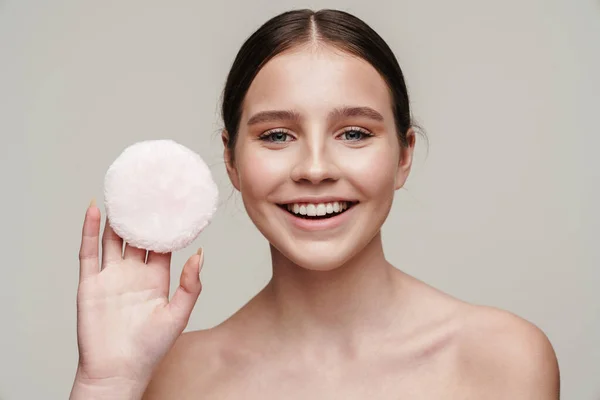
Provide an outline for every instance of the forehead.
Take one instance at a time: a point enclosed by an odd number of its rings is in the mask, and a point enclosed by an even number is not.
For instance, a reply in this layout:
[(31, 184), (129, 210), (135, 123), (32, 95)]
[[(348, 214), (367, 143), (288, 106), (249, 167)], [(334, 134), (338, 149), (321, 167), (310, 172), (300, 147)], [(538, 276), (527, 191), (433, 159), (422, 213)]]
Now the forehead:
[(325, 114), (335, 107), (352, 105), (372, 107), (388, 118), (392, 113), (390, 92), (384, 80), (373, 66), (364, 60), (329, 46), (311, 46), (292, 50), (279, 54), (268, 62), (259, 72), (252, 83), (246, 95), (243, 106), (242, 119), (254, 113), (268, 109), (294, 109), (302, 113), (321, 113)]

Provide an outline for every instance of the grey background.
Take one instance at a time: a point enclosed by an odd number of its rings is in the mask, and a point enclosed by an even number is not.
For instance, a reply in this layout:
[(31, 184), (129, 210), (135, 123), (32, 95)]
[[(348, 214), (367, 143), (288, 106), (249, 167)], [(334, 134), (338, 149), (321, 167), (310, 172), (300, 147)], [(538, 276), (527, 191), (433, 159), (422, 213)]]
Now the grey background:
[(77, 362), (75, 308), (78, 269), (77, 258), (82, 218), (91, 197), (102, 203), (102, 180), (107, 167), (123, 148), (142, 139), (171, 138), (195, 150), (210, 164), (221, 191), (222, 205), (213, 222), (191, 247), (174, 254), (172, 272), (175, 285), (185, 259), (200, 246), (205, 247), (204, 289), (187, 330), (214, 326), (236, 310), (265, 284), (270, 275), (267, 243), (252, 225), (226, 177), (219, 134), (218, 102), (228, 69), (242, 41), (271, 16), (292, 8), (340, 8), (357, 14), (382, 35), (394, 50), (406, 75), (415, 114), (432, 141), (428, 153), (420, 141), (415, 168), (405, 190), (399, 191), (383, 232), (386, 255), (398, 267), (440, 289), (468, 301), (507, 309), (533, 322), (545, 331), (559, 354), (564, 399), (600, 399), (600, 281), (598, 244), (599, 220), (600, 76), (600, 4), (596, 1), (520, 0), (498, 1), (459, 0), (345, 1), (102, 1), (0, 1), (0, 131), (2, 220), (0, 294), (0, 399), (67, 399)]

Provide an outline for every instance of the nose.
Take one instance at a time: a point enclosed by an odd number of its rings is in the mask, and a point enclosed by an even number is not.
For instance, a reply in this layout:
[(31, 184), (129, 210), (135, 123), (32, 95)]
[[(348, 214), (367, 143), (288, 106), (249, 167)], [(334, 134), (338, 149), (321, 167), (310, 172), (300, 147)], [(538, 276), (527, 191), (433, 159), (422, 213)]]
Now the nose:
[(325, 181), (337, 181), (340, 177), (340, 171), (335, 160), (332, 150), (327, 144), (322, 141), (315, 140), (311, 143), (305, 142), (301, 149), (296, 156), (297, 158), (291, 173), (291, 177), (294, 181), (299, 182), (305, 181), (314, 184), (318, 184)]

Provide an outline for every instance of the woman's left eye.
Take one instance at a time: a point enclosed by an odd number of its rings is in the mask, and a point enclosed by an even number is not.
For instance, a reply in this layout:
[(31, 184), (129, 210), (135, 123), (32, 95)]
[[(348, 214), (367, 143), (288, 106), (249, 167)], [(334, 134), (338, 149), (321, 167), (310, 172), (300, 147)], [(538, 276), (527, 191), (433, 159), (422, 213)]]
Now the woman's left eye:
[(347, 139), (345, 140), (354, 141), (358, 141), (374, 135), (369, 132), (361, 129), (355, 128), (351, 128), (346, 130), (339, 136), (343, 136), (345, 135)]

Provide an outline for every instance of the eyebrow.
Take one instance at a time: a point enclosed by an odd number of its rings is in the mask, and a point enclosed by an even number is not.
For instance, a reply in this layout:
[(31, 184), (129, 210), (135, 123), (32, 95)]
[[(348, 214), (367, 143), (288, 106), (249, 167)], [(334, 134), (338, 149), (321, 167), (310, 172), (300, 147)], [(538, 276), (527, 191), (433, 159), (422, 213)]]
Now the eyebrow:
[[(297, 111), (291, 110), (269, 110), (259, 112), (250, 117), (247, 123), (249, 126), (267, 122), (282, 121), (297, 122), (302, 118)], [(374, 120), (380, 122), (384, 121), (382, 114), (370, 107), (363, 106), (361, 107), (356, 107), (346, 106), (344, 107), (334, 109), (328, 116), (328, 120), (338, 120), (347, 117), (362, 117)]]

